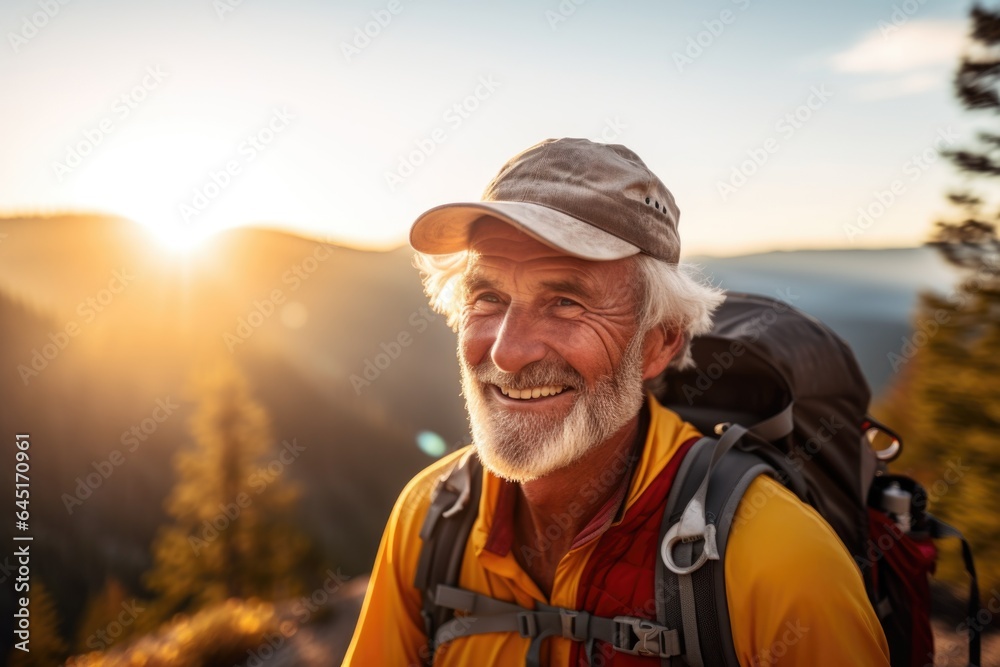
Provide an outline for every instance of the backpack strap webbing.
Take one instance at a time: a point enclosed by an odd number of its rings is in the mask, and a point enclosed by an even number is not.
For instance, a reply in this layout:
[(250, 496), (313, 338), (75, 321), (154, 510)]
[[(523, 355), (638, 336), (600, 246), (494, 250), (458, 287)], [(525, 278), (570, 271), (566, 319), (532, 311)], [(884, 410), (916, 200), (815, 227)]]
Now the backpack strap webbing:
[[(609, 619), (540, 603), (531, 610), (456, 587), (467, 539), (478, 511), (483, 468), (472, 449), (438, 479), (420, 535), (423, 541), (414, 584), (423, 594), (423, 616), (428, 642), (425, 664), (432, 664), (435, 647), (459, 637), (488, 632), (515, 632), (532, 639), (527, 658), (528, 667), (539, 665), (542, 640), (553, 635), (584, 642), (587, 656), (592, 664), (595, 640), (607, 641), (617, 652), (660, 657), (664, 665), (690, 665), (694, 667), (738, 666), (729, 620), (724, 577), (724, 555), (733, 517), (746, 489), (759, 474), (776, 475), (775, 468), (753, 452), (733, 448), (735, 444), (746, 437), (750, 449), (768, 445), (739, 426), (731, 426), (720, 439), (703, 438), (693, 445), (681, 464), (668, 498), (660, 531), (661, 548), (655, 578), (658, 624), (646, 619), (621, 616)], [(680, 539), (670, 544), (667, 534), (679, 524), (685, 513), (693, 517), (692, 500), (701, 505), (702, 530), (712, 535), (710, 554), (703, 557), (706, 539)], [(668, 569), (663, 556), (668, 545), (671, 564), (690, 571), (681, 574)], [(471, 613), (456, 617), (455, 610)]]
[[(752, 440), (753, 448), (768, 447), (767, 443), (756, 438), (743, 427), (731, 425), (719, 439), (703, 438), (692, 447), (679, 470), (668, 498), (660, 530), (660, 556), (656, 568), (657, 616), (659, 622), (668, 627), (682, 628), (684, 664), (694, 667), (738, 667), (739, 663), (733, 642), (726, 597), (724, 560), (729, 534), (738, 505), (750, 484), (761, 474), (777, 476), (776, 468), (755, 453), (734, 446), (744, 438)], [(696, 532), (692, 535), (683, 535), (685, 518), (692, 521)], [(678, 665), (683, 663), (664, 660), (663, 665)]]
[(930, 536), (934, 539), (941, 539), (947, 537), (954, 537), (961, 541), (963, 558), (966, 569), (970, 577), (970, 587), (968, 605), (969, 667), (979, 667), (981, 658), (981, 627), (975, 627), (975, 620), (980, 610), (980, 600), (977, 575), (970, 545), (962, 533), (952, 526), (928, 513), (926, 515), (930, 529)]
[(539, 667), (541, 663), (541, 647), (546, 638), (557, 636), (584, 643), (589, 665), (595, 664), (593, 657), (594, 645), (597, 640), (610, 644), (616, 652), (653, 657), (668, 658), (680, 655), (680, 639), (678, 631), (669, 629), (647, 619), (625, 616), (611, 618), (592, 615), (588, 612), (557, 607), (536, 602), (536, 608), (530, 609), (467, 590), (438, 584), (434, 598), (439, 606), (464, 612), (438, 628), (434, 643), (438, 646), (458, 638), (471, 635), (498, 632), (510, 632), (531, 640), (526, 658), (526, 667)]
[(470, 449), (455, 465), (441, 475), (431, 495), (431, 503), (420, 532), (422, 544), (413, 585), (422, 592), (422, 616), (428, 643), (425, 664), (432, 665), (437, 630), (453, 617), (453, 609), (436, 604), (435, 591), (440, 584), (457, 585), (468, 536), (478, 513), (482, 480), (482, 467), (474, 449)]

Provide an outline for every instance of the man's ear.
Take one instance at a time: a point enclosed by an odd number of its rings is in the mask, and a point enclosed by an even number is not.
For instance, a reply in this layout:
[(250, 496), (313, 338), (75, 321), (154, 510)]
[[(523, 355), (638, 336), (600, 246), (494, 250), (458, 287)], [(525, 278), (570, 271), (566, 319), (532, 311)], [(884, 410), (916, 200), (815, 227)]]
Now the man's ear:
[(678, 354), (683, 343), (683, 337), (679, 331), (668, 331), (665, 326), (659, 325), (652, 328), (646, 335), (643, 347), (643, 380), (648, 380), (657, 377), (665, 370), (672, 359)]

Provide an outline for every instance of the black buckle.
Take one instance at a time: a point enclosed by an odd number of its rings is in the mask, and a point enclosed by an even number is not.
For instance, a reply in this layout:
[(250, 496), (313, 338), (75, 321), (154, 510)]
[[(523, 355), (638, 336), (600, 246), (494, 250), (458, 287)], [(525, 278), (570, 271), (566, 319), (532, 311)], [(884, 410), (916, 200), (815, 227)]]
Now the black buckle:
[(518, 612), (516, 616), (517, 617), (518, 633), (523, 638), (534, 638), (538, 633), (538, 627), (534, 611), (526, 611), (522, 612)]
[(613, 619), (615, 623), (615, 636), (614, 647), (616, 651), (632, 655), (653, 656), (663, 658), (670, 657), (672, 653), (668, 653), (664, 634), (668, 629), (645, 619), (623, 616), (617, 616)]

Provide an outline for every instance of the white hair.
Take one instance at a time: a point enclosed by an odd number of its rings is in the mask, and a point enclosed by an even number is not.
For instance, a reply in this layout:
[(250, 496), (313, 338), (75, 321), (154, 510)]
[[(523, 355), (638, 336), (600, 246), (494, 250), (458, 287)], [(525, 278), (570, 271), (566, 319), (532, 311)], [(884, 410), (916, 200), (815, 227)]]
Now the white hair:
[[(641, 307), (638, 315), (639, 333), (643, 335), (657, 326), (662, 326), (669, 332), (676, 332), (682, 336), (682, 346), (669, 365), (674, 368), (683, 369), (694, 365), (690, 352), (690, 343), (694, 337), (709, 331), (712, 325), (712, 314), (724, 299), (724, 291), (707, 282), (698, 266), (687, 264), (671, 264), (644, 254), (639, 254), (629, 258), (633, 263), (632, 280)], [(425, 291), (434, 310), (446, 316), (448, 325), (456, 332), (460, 323), (464, 299), (462, 279), (470, 262), (471, 251), (442, 255), (415, 254), (414, 265), (420, 272)]]
[(710, 284), (699, 266), (688, 264), (671, 264), (640, 253), (635, 260), (640, 278), (641, 309), (639, 319), (639, 330), (644, 334), (658, 326), (664, 327), (667, 332), (677, 332), (682, 338), (682, 345), (669, 366), (679, 370), (694, 366), (690, 351), (691, 340), (695, 337), (709, 332), (712, 327), (712, 315), (725, 298), (724, 290)]

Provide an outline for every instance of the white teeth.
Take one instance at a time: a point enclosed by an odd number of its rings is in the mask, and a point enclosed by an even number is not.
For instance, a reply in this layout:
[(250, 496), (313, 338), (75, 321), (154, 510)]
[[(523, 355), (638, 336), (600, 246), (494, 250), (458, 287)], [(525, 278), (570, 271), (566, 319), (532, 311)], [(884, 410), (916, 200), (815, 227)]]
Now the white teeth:
[(549, 385), (527, 389), (514, 389), (509, 387), (499, 386), (501, 392), (505, 395), (512, 398), (523, 400), (557, 395), (565, 390), (567, 386), (557, 385)]

